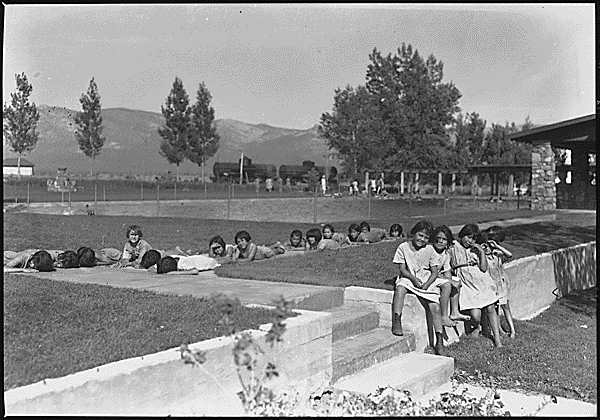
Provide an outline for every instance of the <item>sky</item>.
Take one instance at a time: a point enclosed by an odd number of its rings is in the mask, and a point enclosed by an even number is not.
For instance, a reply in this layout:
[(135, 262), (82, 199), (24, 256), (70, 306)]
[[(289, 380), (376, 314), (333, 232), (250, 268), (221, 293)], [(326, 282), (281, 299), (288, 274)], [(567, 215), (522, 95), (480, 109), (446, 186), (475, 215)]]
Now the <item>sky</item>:
[(375, 47), (384, 55), (395, 54), (403, 43), (410, 44), (423, 56), (433, 55), (444, 64), (444, 82), (452, 81), (462, 93), (459, 105), (464, 113), (476, 112), (489, 123), (522, 122), (528, 115), (534, 124), (543, 125), (595, 113), (595, 4), (424, 4), (282, 4), (93, 5), (5, 5), (3, 48), (3, 103), (10, 102), (10, 93), (16, 91), (15, 74), (24, 72), (33, 86), (31, 100), (35, 103), (81, 110), (79, 100), (94, 76), (101, 96), (103, 108), (125, 108), (159, 112), (177, 76), (181, 79), (192, 103), (200, 83), (204, 82), (213, 98), (216, 119), (233, 119), (253, 124), (262, 123), (278, 127), (306, 129), (318, 124), (321, 114), (332, 110), (334, 89), (364, 84), (370, 54)]

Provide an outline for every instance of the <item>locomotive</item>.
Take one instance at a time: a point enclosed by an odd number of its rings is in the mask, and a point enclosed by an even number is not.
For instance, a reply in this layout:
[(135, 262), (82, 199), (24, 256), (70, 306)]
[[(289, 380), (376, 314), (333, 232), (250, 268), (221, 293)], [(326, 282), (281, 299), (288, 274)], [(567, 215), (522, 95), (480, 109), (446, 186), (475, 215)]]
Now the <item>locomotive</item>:
[[(331, 182), (335, 181), (337, 176), (337, 169), (332, 166), (327, 169), (323, 166), (315, 166), (314, 162), (310, 161), (305, 161), (300, 165), (281, 165), (278, 172), (276, 166), (271, 164), (253, 164), (251, 159), (244, 155), (243, 175), (246, 182), (253, 182), (257, 177), (263, 179), (269, 178), (274, 179), (280, 177), (285, 181), (288, 177), (292, 183), (303, 182), (311, 169), (315, 168), (318, 172), (320, 176), (328, 172), (329, 176), (327, 181)], [(239, 182), (240, 168), (240, 161), (236, 162), (215, 162), (213, 168), (214, 180), (217, 182), (227, 182), (225, 181)]]

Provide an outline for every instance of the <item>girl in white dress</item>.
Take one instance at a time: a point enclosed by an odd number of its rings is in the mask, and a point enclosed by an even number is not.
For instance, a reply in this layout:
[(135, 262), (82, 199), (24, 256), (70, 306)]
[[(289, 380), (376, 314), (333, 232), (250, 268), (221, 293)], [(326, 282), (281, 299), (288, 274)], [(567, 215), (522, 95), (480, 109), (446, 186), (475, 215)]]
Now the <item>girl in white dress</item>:
[(476, 238), (479, 234), (479, 227), (475, 224), (466, 224), (458, 234), (459, 242), (450, 248), (451, 265), (460, 279), (462, 284), (459, 301), (461, 310), (469, 310), (474, 329), (472, 333), (477, 338), (481, 330), (481, 319), (482, 309), (485, 310), (491, 324), (495, 347), (502, 347), (500, 340), (498, 316), (495, 307), (498, 298), (494, 282), (488, 271), (487, 259), (481, 246), (477, 243)]

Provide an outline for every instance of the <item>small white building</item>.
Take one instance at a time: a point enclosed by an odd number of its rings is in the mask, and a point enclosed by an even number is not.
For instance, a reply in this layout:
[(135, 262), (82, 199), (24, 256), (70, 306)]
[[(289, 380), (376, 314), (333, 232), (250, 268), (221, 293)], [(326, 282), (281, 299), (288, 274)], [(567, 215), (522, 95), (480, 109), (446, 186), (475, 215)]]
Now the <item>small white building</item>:
[[(3, 160), (3, 176), (18, 176), (18, 158), (7, 158)], [(24, 158), (21, 158), (20, 167), (20, 172), (21, 176), (34, 176), (34, 164)]]

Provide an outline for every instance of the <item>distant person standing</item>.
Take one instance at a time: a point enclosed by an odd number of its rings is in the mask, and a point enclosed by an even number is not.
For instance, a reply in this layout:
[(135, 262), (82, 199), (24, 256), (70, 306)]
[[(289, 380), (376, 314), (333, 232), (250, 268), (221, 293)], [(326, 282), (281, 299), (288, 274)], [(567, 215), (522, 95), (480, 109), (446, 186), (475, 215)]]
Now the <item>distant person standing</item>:
[(325, 175), (322, 175), (321, 180), (321, 187), (323, 195), (327, 194), (326, 193), (327, 187), (327, 183)]
[(359, 186), (358, 180), (355, 178), (352, 182), (353, 197), (354, 196), (358, 196)]
[(269, 193), (271, 193), (273, 189), (273, 181), (270, 177), (266, 179), (266, 191)]
[(371, 196), (374, 196), (376, 193), (377, 186), (376, 185), (376, 179), (374, 178), (373, 177), (370, 181), (370, 192)]
[(257, 177), (255, 179), (255, 184), (257, 196), (258, 196), (260, 189), (260, 179), (261, 178)]

